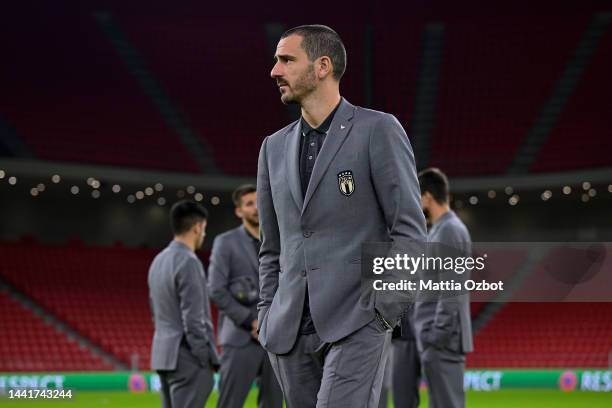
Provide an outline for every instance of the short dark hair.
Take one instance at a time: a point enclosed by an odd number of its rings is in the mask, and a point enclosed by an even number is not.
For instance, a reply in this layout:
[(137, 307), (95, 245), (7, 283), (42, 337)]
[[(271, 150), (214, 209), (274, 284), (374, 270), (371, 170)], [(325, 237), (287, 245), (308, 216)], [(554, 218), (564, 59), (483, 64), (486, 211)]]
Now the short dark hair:
[(244, 195), (256, 192), (256, 186), (252, 184), (245, 184), (238, 187), (233, 191), (232, 195), (232, 199), (236, 208), (241, 206), (241, 200)]
[(333, 68), (333, 77), (339, 81), (343, 75), (345, 71), (347, 63), (347, 56), (345, 47), (340, 37), (334, 30), (327, 26), (323, 25), (303, 25), (289, 29), (283, 33), (280, 39), (293, 35), (300, 35), (303, 39), (301, 45), (311, 62), (322, 56), (328, 56), (331, 60)]
[(191, 200), (182, 200), (175, 203), (170, 210), (171, 228), (174, 235), (180, 235), (185, 233), (191, 229), (196, 223), (200, 223), (208, 218), (208, 211), (203, 205)]
[(442, 171), (437, 168), (427, 168), (418, 173), (418, 179), (422, 195), (428, 192), (432, 195), (435, 201), (440, 204), (446, 204), (449, 200), (449, 184), (447, 176)]

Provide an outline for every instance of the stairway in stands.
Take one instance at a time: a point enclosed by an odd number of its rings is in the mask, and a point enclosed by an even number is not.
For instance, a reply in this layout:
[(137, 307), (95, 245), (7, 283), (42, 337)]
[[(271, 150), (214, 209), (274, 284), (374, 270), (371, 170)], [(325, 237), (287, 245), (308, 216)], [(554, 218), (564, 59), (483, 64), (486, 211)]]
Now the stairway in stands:
[(4, 283), (0, 282), (0, 364), (0, 372), (69, 371), (104, 371), (116, 368), (124, 368), (115, 358), (103, 352), (77, 333), (64, 325), (29, 299), (17, 293)]
[(411, 136), (414, 146), (418, 170), (426, 167), (429, 160), (431, 148), (431, 140), (439, 83), (439, 75), (443, 52), (445, 31), (443, 23), (430, 23), (425, 25), (423, 33), (422, 53), (420, 63), (412, 121)]
[(202, 137), (198, 136), (186, 117), (170, 99), (161, 85), (152, 72), (148, 68), (143, 58), (135, 47), (130, 43), (109, 13), (97, 13), (93, 16), (99, 27), (104, 33), (131, 74), (138, 82), (143, 90), (155, 105), (169, 128), (174, 130), (179, 139), (198, 165), (201, 171), (210, 174), (219, 173), (210, 150), (204, 143)]
[[(536, 162), (536, 157), (557, 125), (566, 107), (568, 101), (576, 89), (588, 65), (594, 56), (603, 37), (612, 19), (612, 13), (596, 13), (587, 27), (574, 52), (569, 59), (563, 72), (551, 91), (550, 96), (543, 106), (535, 122), (529, 130), (522, 144), (515, 155), (514, 161), (507, 171), (511, 174), (526, 174)], [(605, 105), (607, 101), (602, 101), (602, 105)]]
[(34, 242), (0, 243), (0, 278), (17, 291), (24, 294), (36, 304), (44, 308), (45, 313), (64, 323), (68, 328), (100, 349), (102, 353), (113, 357), (117, 366), (148, 370), (150, 349), (153, 330), (148, 300), (147, 277), (148, 267), (156, 251), (148, 249), (130, 249), (119, 247), (89, 247), (76, 243), (64, 245), (45, 245)]

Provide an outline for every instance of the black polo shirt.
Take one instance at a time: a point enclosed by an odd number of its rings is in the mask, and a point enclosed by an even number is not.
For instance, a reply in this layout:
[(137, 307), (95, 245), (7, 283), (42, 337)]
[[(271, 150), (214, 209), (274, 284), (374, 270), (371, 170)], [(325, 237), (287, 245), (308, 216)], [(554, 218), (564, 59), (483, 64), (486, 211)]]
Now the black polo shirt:
[(303, 198), (305, 196), (317, 156), (320, 152), (321, 148), (339, 105), (330, 113), (330, 114), (318, 128), (312, 128), (302, 117), (300, 121), (301, 129), (300, 158), (300, 175)]
[[(336, 107), (317, 129), (313, 128), (302, 117), (300, 121), (301, 129), (300, 158), (300, 175), (303, 199), (304, 198), (311, 178), (315, 163), (333, 119), (338, 108), (339, 104)], [(311, 334), (316, 332), (311, 316), (309, 307), (308, 290), (306, 287), (306, 292), (303, 312), (300, 327), (300, 334)]]

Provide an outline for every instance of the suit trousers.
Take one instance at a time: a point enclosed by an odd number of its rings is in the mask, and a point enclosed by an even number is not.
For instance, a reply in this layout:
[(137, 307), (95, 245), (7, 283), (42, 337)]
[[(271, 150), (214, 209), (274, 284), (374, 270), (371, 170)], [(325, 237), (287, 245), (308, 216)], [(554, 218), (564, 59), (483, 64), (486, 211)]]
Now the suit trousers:
[(416, 343), (414, 339), (407, 340), (403, 339), (396, 339), (392, 341), (392, 380), (393, 400), (395, 408), (417, 408), (420, 402), (419, 387), (421, 379), (421, 366)]
[(181, 344), (179, 348), (177, 367), (175, 370), (159, 370), (158, 373), (160, 378), (161, 386), (160, 394), (163, 408), (203, 408), (213, 388), (214, 383), (213, 372), (210, 366), (204, 368), (200, 362), (189, 350), (185, 345)]
[(460, 408), (465, 407), (465, 398), (463, 384), (464, 380), (465, 358), (464, 354), (451, 351), (447, 349), (440, 349), (432, 346), (427, 346), (420, 355), (420, 358), (428, 388), (429, 404), (429, 408)]
[(280, 355), (269, 353), (271, 363), (284, 395), (288, 408), (378, 408), (386, 362), (390, 349), (391, 331), (383, 327), (379, 320), (375, 318), (371, 322), (337, 342), (331, 343), (324, 343), (316, 333), (298, 336), (296, 343), (289, 353)]
[(392, 372), (391, 368), (392, 364), (391, 365), (391, 360), (392, 348), (388, 355), (387, 362), (386, 362), (384, 375), (383, 380), (378, 408), (387, 408), (388, 406), (389, 395), (392, 388), (391, 377)]
[(224, 345), (221, 359), (220, 382), (220, 393), (217, 405), (220, 408), (242, 408), (253, 383), (256, 378), (259, 390), (258, 401), (258, 408), (282, 408), (283, 402), (282, 392), (271, 366), (267, 353), (256, 341), (251, 341), (244, 346), (238, 347)]

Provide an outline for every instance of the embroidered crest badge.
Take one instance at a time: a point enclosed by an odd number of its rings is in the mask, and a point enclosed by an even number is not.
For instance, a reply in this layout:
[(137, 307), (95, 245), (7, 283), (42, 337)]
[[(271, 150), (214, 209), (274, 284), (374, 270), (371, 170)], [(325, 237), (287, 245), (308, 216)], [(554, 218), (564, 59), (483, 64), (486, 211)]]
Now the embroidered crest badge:
[(351, 170), (346, 170), (338, 173), (338, 179), (339, 189), (342, 194), (348, 197), (354, 192), (355, 188), (355, 183), (353, 178), (353, 174)]

